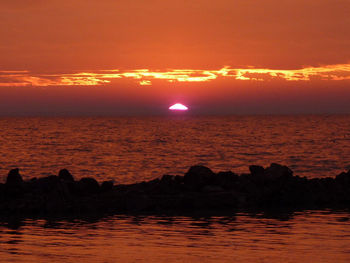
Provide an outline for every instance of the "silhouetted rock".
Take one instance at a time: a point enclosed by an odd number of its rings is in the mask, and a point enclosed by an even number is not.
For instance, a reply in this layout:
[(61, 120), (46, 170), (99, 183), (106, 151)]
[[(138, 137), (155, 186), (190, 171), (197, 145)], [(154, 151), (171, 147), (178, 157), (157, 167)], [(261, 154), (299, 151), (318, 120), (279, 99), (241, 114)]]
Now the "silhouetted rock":
[(223, 192), (224, 190), (221, 186), (215, 185), (207, 185), (202, 188), (202, 192), (207, 193), (219, 192)]
[(172, 194), (181, 193), (179, 192), (183, 191), (183, 177), (179, 176), (167, 175), (163, 175), (161, 179), (155, 184), (152, 190), (153, 193), (157, 193), (159, 194), (163, 193), (164, 194)]
[(293, 176), (293, 172), (287, 166), (279, 165), (281, 164), (272, 163), (269, 167), (265, 169), (264, 173), (270, 177), (270, 178), (275, 179), (292, 177)]
[(19, 175), (19, 170), (17, 167), (16, 169), (12, 169), (8, 174), (6, 181), (6, 185), (12, 187), (18, 187), (22, 186), (23, 182), (23, 180), (20, 174)]
[(302, 208), (326, 208), (339, 207), (350, 208), (350, 171), (341, 173), (335, 178), (316, 178), (310, 179), (293, 176), (293, 172), (286, 166), (273, 163), (265, 169), (260, 166), (249, 166), (250, 174), (244, 174), (238, 175), (230, 171), (215, 173), (205, 166), (192, 166), (184, 176), (165, 175), (160, 178), (144, 182), (125, 185), (113, 185), (113, 181), (105, 181), (101, 185), (93, 178), (87, 177), (75, 182), (73, 176), (65, 169), (61, 170), (58, 176), (51, 176), (23, 181), (17, 168), (10, 171), (5, 184), (0, 184), (0, 214), (5, 215), (65, 215), (90, 213), (95, 215), (101, 213), (145, 213), (183, 212), (190, 213), (198, 211), (209, 213), (213, 211), (231, 211), (236, 209), (249, 210), (263, 210), (268, 209), (279, 210), (287, 208), (293, 209)]
[(166, 175), (168, 174), (164, 175), (163, 175), (160, 181), (160, 183), (162, 183), (166, 184), (170, 183), (174, 181), (175, 176), (171, 175)]
[(95, 194), (99, 192), (100, 188), (100, 187), (97, 181), (93, 178), (89, 177), (87, 177), (80, 179), (80, 181), (78, 182), (78, 186), (80, 193), (85, 194)]
[(148, 211), (153, 208), (154, 204), (153, 200), (147, 195), (143, 194), (136, 195), (134, 194), (130, 194), (132, 195), (127, 195), (124, 200), (125, 204), (125, 210), (129, 212), (137, 212)]
[(203, 187), (204, 185), (208, 184), (213, 176), (215, 176), (214, 172), (211, 171), (208, 167), (202, 166), (192, 166), (189, 170), (184, 176), (184, 184), (190, 188), (196, 190), (194, 189), (199, 189)]
[(59, 176), (52, 175), (51, 176), (40, 178), (32, 182), (32, 186), (37, 192), (42, 193), (46, 193), (44, 194), (50, 193), (59, 187), (60, 182), (61, 183), (59, 178), (57, 177)]
[(212, 176), (211, 180), (211, 184), (213, 185), (217, 185), (227, 190), (232, 189), (236, 186), (239, 176), (236, 174), (230, 171), (226, 171), (228, 172), (220, 172), (213, 176)]
[(63, 169), (59, 171), (59, 176), (58, 174), (59, 179), (66, 181), (74, 182), (74, 179), (70, 172), (66, 169)]
[(106, 181), (102, 182), (100, 189), (101, 192), (107, 192), (112, 190), (113, 189), (113, 185), (114, 185), (113, 181)]
[(5, 195), (5, 191), (6, 187), (5, 184), (1, 183), (0, 184), (0, 200), (3, 200)]
[(350, 185), (350, 170), (347, 172), (342, 172), (341, 174), (337, 175), (335, 180), (339, 183), (345, 185)]
[(176, 175), (174, 179), (175, 182), (179, 184), (185, 183), (184, 182), (184, 176)]
[(251, 175), (255, 176), (256, 175), (263, 175), (265, 170), (262, 166), (255, 165), (251, 165), (250, 164), (249, 169), (251, 173)]
[(68, 204), (71, 200), (72, 197), (69, 192), (65, 184), (57, 183), (54, 188), (47, 194), (45, 202), (45, 208), (47, 213), (50, 214), (64, 213), (67, 209)]

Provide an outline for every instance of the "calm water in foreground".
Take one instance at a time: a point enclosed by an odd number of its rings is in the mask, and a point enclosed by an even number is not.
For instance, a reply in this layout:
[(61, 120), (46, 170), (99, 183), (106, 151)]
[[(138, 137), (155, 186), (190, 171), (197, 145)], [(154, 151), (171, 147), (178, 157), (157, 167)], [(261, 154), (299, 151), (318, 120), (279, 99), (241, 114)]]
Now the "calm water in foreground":
[[(248, 165), (253, 164), (267, 165), (272, 162), (289, 165), (298, 175), (310, 177), (334, 176), (350, 168), (350, 116), (266, 116), (198, 117), (173, 116), (150, 118), (0, 118), (0, 175), (3, 182), (9, 169), (19, 167), (25, 178), (55, 174), (62, 168), (68, 168), (75, 177), (94, 176), (101, 180), (113, 179), (117, 183), (130, 183), (158, 177), (166, 173), (183, 174), (191, 165), (200, 164), (207, 165), (215, 171), (231, 170), (239, 173), (248, 171)], [(292, 214), (275, 216), (238, 214), (229, 216), (204, 217), (116, 216), (91, 220), (57, 220), (53, 221), (28, 219), (10, 223), (0, 219), (0, 262), (188, 262), (350, 262), (350, 212), (304, 211)]]
[(322, 211), (306, 211), (281, 218), (271, 218), (260, 216), (254, 217), (243, 214), (226, 217), (140, 217), (121, 217), (116, 216), (94, 221), (82, 221), (78, 220), (53, 222), (42, 220), (26, 220), (17, 225), (3, 223), (0, 227), (0, 256), (1, 262), (72, 262), (150, 262), (154, 263), (165, 262), (264, 262), (268, 263), (293, 262), (302, 263), (319, 262), (350, 262), (350, 220), (349, 213)]

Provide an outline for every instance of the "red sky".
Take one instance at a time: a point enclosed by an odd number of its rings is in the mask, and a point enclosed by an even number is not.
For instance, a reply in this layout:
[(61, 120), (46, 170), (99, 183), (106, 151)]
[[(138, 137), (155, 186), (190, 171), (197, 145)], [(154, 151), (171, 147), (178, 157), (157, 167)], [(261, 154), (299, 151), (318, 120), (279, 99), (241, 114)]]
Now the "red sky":
[(142, 0), (137, 1), (87, 0), (49, 0), (3, 0), (0, 4), (0, 115), (105, 114), (117, 114), (160, 113), (172, 102), (185, 102), (196, 113), (275, 113), (350, 113), (350, 10), (350, 0), (255, 0), (200, 0), (196, 1)]

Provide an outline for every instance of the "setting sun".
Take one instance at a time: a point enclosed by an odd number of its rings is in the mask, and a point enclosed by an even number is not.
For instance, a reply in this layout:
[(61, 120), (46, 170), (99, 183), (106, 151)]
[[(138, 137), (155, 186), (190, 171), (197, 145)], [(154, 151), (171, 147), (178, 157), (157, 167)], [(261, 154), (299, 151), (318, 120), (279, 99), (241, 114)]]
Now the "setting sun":
[(177, 103), (169, 107), (169, 110), (185, 111), (189, 110), (187, 109), (189, 108), (184, 105), (180, 103)]

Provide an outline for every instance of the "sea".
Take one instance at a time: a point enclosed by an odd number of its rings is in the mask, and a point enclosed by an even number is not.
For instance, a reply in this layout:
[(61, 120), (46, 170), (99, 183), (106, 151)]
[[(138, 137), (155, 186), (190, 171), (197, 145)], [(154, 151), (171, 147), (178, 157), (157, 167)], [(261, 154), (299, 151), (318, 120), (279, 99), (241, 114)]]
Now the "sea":
[[(127, 184), (158, 178), (165, 174), (182, 175), (193, 165), (206, 165), (215, 172), (232, 171), (239, 174), (248, 172), (249, 164), (261, 165), (265, 167), (274, 162), (286, 165), (297, 175), (309, 178), (322, 177), (333, 177), (342, 172), (350, 169), (350, 115), (220, 116), (190, 116), (183, 113), (166, 116), (146, 117), (76, 117), (0, 118), (0, 181), (4, 183), (9, 169), (18, 168), (24, 179), (58, 174), (59, 169), (67, 168), (76, 179), (84, 177), (95, 177), (98, 181), (113, 180), (115, 184)], [(0, 262), (215, 262), (350, 262), (350, 211), (326, 209), (276, 213), (234, 213), (227, 215), (117, 215), (99, 218), (59, 218), (39, 219), (29, 218), (0, 220)]]

